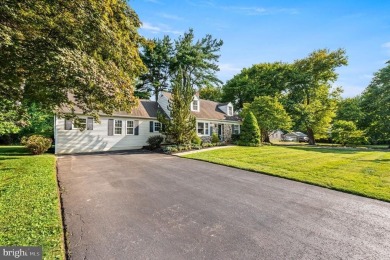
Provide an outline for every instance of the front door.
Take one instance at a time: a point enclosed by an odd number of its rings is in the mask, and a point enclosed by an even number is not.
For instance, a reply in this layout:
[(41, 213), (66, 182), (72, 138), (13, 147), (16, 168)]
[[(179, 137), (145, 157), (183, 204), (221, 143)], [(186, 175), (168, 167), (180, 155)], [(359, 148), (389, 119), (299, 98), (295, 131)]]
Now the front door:
[(218, 136), (221, 141), (223, 141), (223, 126), (224, 128), (223, 124), (218, 124)]

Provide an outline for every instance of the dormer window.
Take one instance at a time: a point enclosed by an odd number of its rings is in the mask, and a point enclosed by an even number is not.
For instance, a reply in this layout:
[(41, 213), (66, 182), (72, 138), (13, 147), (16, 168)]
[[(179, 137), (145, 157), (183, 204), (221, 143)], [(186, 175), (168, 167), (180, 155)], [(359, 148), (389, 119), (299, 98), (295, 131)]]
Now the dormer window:
[(233, 107), (232, 106), (228, 106), (228, 114), (229, 116), (233, 116)]
[(199, 112), (199, 101), (198, 99), (194, 99), (191, 104), (191, 111), (195, 111)]

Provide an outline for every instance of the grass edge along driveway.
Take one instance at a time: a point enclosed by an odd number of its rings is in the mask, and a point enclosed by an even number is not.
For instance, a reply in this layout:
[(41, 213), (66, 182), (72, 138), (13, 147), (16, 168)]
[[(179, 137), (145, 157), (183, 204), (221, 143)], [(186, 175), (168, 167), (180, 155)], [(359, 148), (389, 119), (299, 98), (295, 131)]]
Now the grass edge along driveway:
[(297, 147), (263, 146), (261, 147), (242, 147), (238, 146), (225, 149), (201, 152), (181, 156), (185, 158), (201, 160), (242, 169), (290, 179), (332, 189), (346, 192), (367, 197), (390, 202), (390, 152), (386, 151), (376, 151), (341, 148)]
[(36, 156), (29, 155), (27, 151), (22, 147), (12, 146), (0, 146), (0, 245), (5, 246), (42, 246), (43, 252), (43, 259), (65, 259), (62, 222), (59, 197), (56, 174), (56, 157), (52, 154), (47, 154)]

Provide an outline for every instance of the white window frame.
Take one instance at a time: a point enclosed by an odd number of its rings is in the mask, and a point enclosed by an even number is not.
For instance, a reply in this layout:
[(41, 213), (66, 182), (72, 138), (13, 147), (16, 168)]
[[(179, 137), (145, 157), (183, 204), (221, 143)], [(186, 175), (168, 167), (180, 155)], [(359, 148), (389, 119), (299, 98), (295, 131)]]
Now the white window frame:
[[(126, 129), (125, 134), (128, 135), (134, 135), (135, 133), (134, 120), (126, 120)], [(129, 131), (127, 130), (132, 129), (132, 133), (127, 132)], [(133, 124), (131, 125), (133, 126), (129, 126), (129, 123)]]
[[(210, 123), (208, 122), (197, 122), (196, 128), (197, 132), (198, 135), (203, 136), (210, 136)], [(199, 133), (199, 124), (203, 124), (203, 133)]]
[(192, 111), (199, 111), (199, 101), (197, 100), (193, 100), (192, 103)]
[[(240, 134), (240, 125), (236, 124), (233, 124), (232, 130), (233, 134)], [(238, 127), (237, 128), (237, 129), (234, 128)], [(238, 130), (237, 131), (237, 132), (234, 131)]]
[(227, 106), (227, 112), (229, 113), (226, 113), (230, 116), (233, 116), (233, 107), (231, 106)]
[[(85, 126), (84, 129), (85, 131), (87, 128), (87, 118), (79, 118), (79, 120), (84, 120), (84, 123), (80, 123), (80, 125), (84, 125)], [(74, 120), (72, 120), (72, 131), (73, 129), (77, 130), (81, 128), (78, 127), (75, 127), (74, 122)]]
[[(155, 121), (154, 120), (153, 127), (153, 132), (160, 132), (161, 130), (161, 126), (162, 128), (161, 122)], [(160, 125), (158, 126), (158, 130), (156, 130), (156, 124)]]
[[(116, 120), (115, 118), (113, 126), (113, 134), (116, 135), (122, 135), (123, 133), (123, 120)], [(121, 126), (119, 127), (116, 126), (117, 121), (118, 122), (121, 122)], [(116, 133), (116, 129), (120, 129), (120, 134)]]

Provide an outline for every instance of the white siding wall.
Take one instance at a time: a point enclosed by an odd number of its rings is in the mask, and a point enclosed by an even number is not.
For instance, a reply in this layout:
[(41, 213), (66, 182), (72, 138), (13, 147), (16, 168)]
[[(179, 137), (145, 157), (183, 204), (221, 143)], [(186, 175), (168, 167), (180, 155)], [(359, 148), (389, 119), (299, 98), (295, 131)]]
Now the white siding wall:
[[(93, 130), (85, 130), (81, 132), (77, 129), (65, 130), (65, 120), (63, 119), (56, 118), (55, 141), (56, 154), (82, 153), (85, 152), (110, 151), (119, 150), (138, 149), (148, 144), (146, 142), (148, 137), (160, 134), (157, 132), (150, 132), (149, 123), (151, 121), (157, 121), (152, 119), (144, 119), (120, 117), (101, 117), (101, 123), (99, 124), (95, 122), (93, 124)], [(108, 119), (123, 120), (122, 127), (122, 135), (118, 135), (108, 136)], [(126, 135), (126, 120), (139, 120), (139, 135)]]

